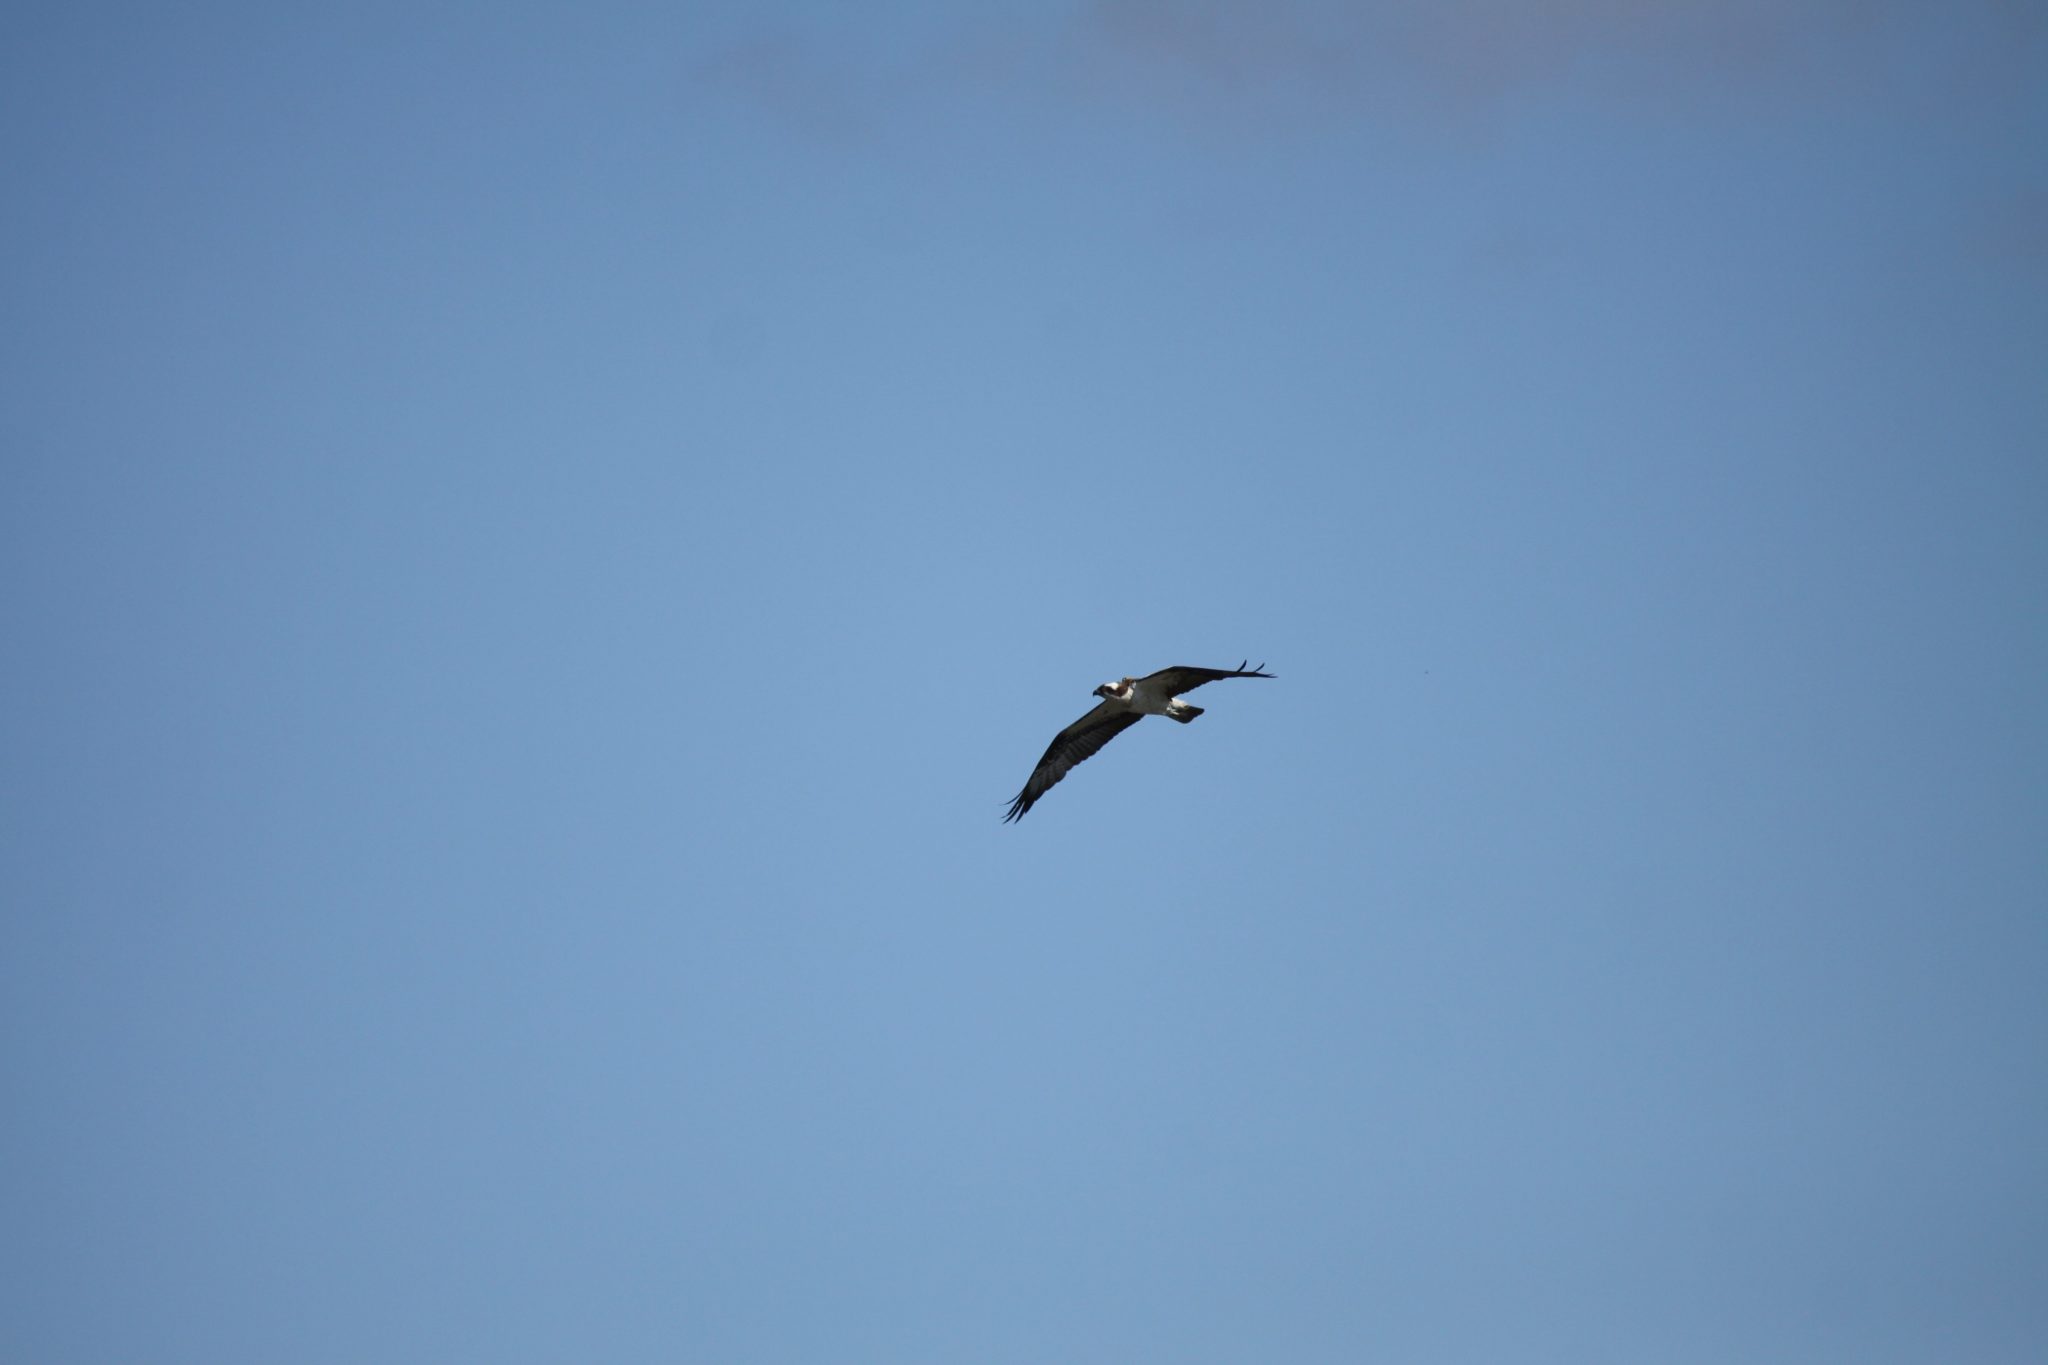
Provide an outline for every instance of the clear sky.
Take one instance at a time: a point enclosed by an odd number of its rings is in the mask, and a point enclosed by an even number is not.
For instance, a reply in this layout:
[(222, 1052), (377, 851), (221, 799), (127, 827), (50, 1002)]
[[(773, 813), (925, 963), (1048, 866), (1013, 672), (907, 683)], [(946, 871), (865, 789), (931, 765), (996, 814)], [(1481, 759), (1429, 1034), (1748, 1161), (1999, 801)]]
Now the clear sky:
[[(1553, 1362), (2040, 1362), (2048, 1346), (2048, 31), (2039, 5), (1978, 0), (1562, 0), (440, 5), (15, 5), (0, 31), (0, 1359), (23, 1362)], [(1250, 657), (1279, 676), (1206, 688), (1200, 722), (1138, 725), (1009, 827), (1003, 806), (1104, 678)]]

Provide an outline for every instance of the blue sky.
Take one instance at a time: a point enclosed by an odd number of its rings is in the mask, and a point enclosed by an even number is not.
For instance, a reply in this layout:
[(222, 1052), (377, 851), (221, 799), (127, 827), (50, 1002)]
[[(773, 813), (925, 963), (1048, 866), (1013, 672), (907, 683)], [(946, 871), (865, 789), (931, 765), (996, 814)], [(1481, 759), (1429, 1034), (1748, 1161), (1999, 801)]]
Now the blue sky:
[[(2048, 384), (2048, 24), (2024, 4), (1460, 2), (1433, 6), (1082, 0), (1057, 5), (43, 6), (0, 27), (0, 347), (0, 1081), (0, 1357), (25, 1361), (2038, 1361), (2048, 1349)], [(1115, 675), (1252, 658), (1280, 676), (1207, 689), (1199, 723), (1136, 727), (1010, 827), (998, 819), (1047, 741)]]

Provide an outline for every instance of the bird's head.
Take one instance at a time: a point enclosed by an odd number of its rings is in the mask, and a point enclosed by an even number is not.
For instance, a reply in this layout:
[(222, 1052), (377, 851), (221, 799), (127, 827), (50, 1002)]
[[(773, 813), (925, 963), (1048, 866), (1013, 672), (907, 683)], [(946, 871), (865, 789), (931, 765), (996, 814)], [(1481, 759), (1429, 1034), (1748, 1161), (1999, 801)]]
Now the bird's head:
[(1121, 680), (1116, 682), (1105, 682), (1093, 690), (1093, 695), (1105, 699), (1111, 699), (1118, 698), (1124, 695), (1127, 680)]

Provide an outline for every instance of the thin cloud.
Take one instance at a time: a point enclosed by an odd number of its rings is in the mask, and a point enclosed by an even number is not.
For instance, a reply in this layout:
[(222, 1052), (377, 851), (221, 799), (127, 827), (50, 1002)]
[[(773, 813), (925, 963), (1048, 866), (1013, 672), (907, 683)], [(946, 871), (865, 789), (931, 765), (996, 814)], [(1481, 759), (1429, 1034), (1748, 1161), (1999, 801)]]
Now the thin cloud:
[(1763, 72), (1800, 59), (1834, 33), (1862, 25), (1870, 6), (1842, 0), (1793, 8), (1757, 0), (1446, 0), (1430, 5), (1341, 5), (1302, 0), (1088, 0), (1075, 25), (1082, 48), (1156, 74), (1171, 73), (1180, 91), (1211, 97), (1257, 97), (1288, 86), (1456, 106), (1488, 101), (1561, 77), (1628, 83), (1630, 67), (1654, 70), (1659, 83)]
[(2048, 187), (2033, 186), (1983, 205), (1965, 234), (1978, 256), (1993, 265), (2019, 265), (2038, 272), (2048, 267)]
[[(1351, 119), (1470, 120), (1545, 88), (1565, 88), (1646, 106), (1695, 97), (1735, 98), (1766, 92), (1783, 99), (1824, 99), (1890, 78), (1872, 43), (1889, 26), (1926, 21), (1910, 0), (1619, 0), (1439, 0), (1429, 5), (1344, 3), (1339, 0), (1081, 0), (1062, 14), (1036, 18), (970, 16), (887, 58), (788, 30), (733, 45), (697, 69), (700, 81), (813, 133), (841, 138), (929, 104), (992, 96), (1045, 94), (1166, 110), (1196, 117), (1258, 120), (1285, 111)], [(2041, 27), (2031, 8), (2011, 0), (1956, 0), (1955, 21), (1975, 30), (1977, 47), (2000, 46), (1978, 63), (2029, 74)]]
[[(1131, 90), (1196, 101), (1251, 105), (1306, 96), (1411, 116), (1434, 113), (1467, 116), (1554, 84), (1647, 105), (1676, 98), (1772, 93), (1783, 98), (1825, 98), (1893, 78), (1872, 44), (1890, 28), (1924, 28), (1937, 19), (1908, 0), (1507, 0), (1439, 0), (1427, 5), (1342, 3), (1337, 0), (1084, 0), (1069, 26), (1074, 50), (1089, 64), (1120, 69)], [(2014, 0), (1956, 0), (1945, 23), (1960, 28), (2010, 74), (2039, 72), (2021, 53), (2038, 53), (2043, 24), (2035, 8)]]
[(806, 136), (835, 142), (859, 136), (872, 121), (874, 106), (871, 84), (855, 66), (829, 56), (821, 46), (794, 30), (763, 32), (715, 51), (687, 72), (691, 87), (721, 94), (776, 118)]

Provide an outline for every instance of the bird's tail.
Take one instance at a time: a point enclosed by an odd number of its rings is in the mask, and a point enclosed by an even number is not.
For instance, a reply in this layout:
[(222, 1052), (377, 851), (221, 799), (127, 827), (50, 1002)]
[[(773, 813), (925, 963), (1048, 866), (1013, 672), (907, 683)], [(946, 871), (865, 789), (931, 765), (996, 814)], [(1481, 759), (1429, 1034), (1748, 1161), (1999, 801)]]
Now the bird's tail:
[(1188, 723), (1205, 712), (1203, 708), (1183, 702), (1175, 702), (1167, 712), (1169, 718), (1182, 723)]

